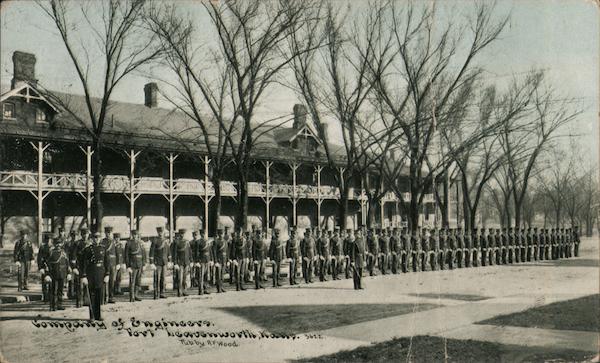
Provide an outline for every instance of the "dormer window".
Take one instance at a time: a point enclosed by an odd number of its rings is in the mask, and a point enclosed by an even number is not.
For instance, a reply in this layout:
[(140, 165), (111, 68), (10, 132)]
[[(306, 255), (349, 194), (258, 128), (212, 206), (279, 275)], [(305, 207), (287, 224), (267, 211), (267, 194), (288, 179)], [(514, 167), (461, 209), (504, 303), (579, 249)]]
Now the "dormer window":
[(37, 109), (36, 112), (36, 122), (40, 123), (44, 123), (48, 122), (47, 119), (47, 114), (43, 110)]
[(3, 118), (12, 119), (16, 118), (15, 117), (15, 105), (11, 103), (4, 103), (2, 108), (2, 112)]

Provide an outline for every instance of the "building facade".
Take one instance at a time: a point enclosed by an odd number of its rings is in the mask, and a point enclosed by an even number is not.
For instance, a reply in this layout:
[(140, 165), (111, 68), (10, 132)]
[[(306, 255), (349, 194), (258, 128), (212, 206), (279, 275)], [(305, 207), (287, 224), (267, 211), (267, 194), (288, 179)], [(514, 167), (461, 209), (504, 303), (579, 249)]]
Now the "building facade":
[[(9, 88), (0, 97), (0, 131), (2, 146), (0, 164), (1, 218), (4, 240), (15, 239), (20, 229), (29, 229), (40, 241), (42, 232), (51, 232), (60, 226), (74, 230), (90, 221), (93, 194), (91, 137), (81, 120), (85, 119), (86, 106), (83, 95), (53, 93), (63, 100), (61, 107), (40, 92), (35, 75), (35, 55), (15, 51), (13, 55), (14, 77)], [(103, 225), (110, 225), (125, 238), (132, 228), (137, 228), (143, 236), (153, 235), (156, 225), (166, 226), (167, 230), (202, 228), (212, 212), (213, 185), (209, 182), (211, 163), (202, 145), (192, 134), (175, 140), (174, 135), (189, 127), (193, 121), (172, 110), (158, 107), (156, 83), (148, 83), (138, 97), (144, 104), (112, 102), (104, 131), (102, 198), (104, 207)], [(331, 168), (323, 152), (322, 141), (307, 116), (304, 105), (294, 105), (292, 127), (279, 127), (263, 135), (256, 147), (253, 170), (248, 187), (249, 195), (248, 222), (254, 226), (286, 229), (290, 226), (332, 228), (340, 223), (337, 212), (340, 194), (335, 182), (336, 168)], [(221, 186), (222, 200), (220, 225), (233, 227), (236, 213), (236, 173), (226, 170)], [(366, 223), (368, 202), (358, 176), (351, 189), (347, 225), (356, 227)], [(386, 227), (402, 226), (403, 222), (397, 198), (390, 192), (380, 201), (376, 225)], [(425, 224), (433, 222), (433, 196), (428, 194), (422, 218)], [(68, 104), (69, 113), (63, 108)]]

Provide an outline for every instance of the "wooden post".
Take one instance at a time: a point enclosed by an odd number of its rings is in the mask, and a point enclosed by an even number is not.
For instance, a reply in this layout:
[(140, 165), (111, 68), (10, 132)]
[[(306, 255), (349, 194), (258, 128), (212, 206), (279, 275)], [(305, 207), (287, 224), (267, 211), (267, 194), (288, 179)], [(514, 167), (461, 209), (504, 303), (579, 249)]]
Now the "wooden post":
[(43, 224), (43, 201), (49, 192), (44, 193), (43, 186), (43, 159), (45, 150), (48, 148), (49, 144), (45, 144), (43, 141), (38, 141), (37, 144), (30, 142), (30, 143), (37, 152), (38, 165), (37, 182), (37, 194), (31, 193), (37, 200), (37, 232), (38, 246), (41, 246), (42, 242)]
[(169, 237), (170, 243), (173, 243), (174, 230), (175, 226), (174, 221), (174, 203), (177, 197), (176, 195), (174, 198), (174, 162), (178, 156), (170, 153), (168, 158), (169, 164), (169, 196), (168, 200), (169, 202)]
[(266, 174), (266, 183), (265, 200), (264, 198), (266, 209), (266, 226), (267, 234), (269, 233), (270, 229), (270, 204), (271, 200), (270, 191), (270, 169), (273, 164), (273, 162), (269, 161), (265, 161), (267, 162), (264, 162)]
[(208, 231), (209, 227), (208, 223), (209, 215), (209, 200), (210, 202), (208, 186), (209, 180), (208, 181), (210, 159), (205, 155), (203, 159), (204, 167), (204, 219), (203, 223), (204, 229), (204, 236), (205, 240), (208, 240)]
[(91, 216), (92, 198), (93, 200), (92, 191), (92, 158), (93, 152), (90, 145), (87, 145), (85, 150), (86, 158), (86, 166), (87, 164), (86, 173), (86, 217), (87, 221), (86, 222), (88, 226), (91, 225)]
[(136, 227), (135, 218), (135, 202), (139, 195), (135, 193), (135, 166), (136, 158), (139, 156), (140, 152), (136, 152), (132, 148), (128, 154), (130, 161), (130, 181), (129, 196), (127, 196), (130, 203), (130, 231)]
[(319, 165), (318, 164), (316, 168), (317, 176), (317, 227), (319, 227), (321, 222), (321, 207), (322, 201), (321, 192), (320, 187), (321, 189), (321, 172), (323, 168), (323, 167)]
[(293, 179), (292, 200), (292, 209), (293, 211), (292, 224), (294, 227), (297, 226), (297, 204), (298, 200), (297, 195), (297, 178), (296, 173), (299, 166), (299, 164), (295, 162), (291, 164), (290, 165), (292, 172)]

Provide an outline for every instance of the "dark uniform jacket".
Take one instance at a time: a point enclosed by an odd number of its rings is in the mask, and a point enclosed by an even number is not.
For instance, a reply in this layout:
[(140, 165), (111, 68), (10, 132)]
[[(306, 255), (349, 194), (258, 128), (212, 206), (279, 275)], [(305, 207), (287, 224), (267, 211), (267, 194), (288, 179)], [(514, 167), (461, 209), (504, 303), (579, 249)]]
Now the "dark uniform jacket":
[(33, 247), (30, 240), (19, 239), (14, 247), (14, 251), (13, 255), (14, 259), (14, 262), (28, 262), (34, 259)]
[(280, 238), (272, 238), (271, 243), (269, 247), (269, 256), (273, 261), (280, 262), (284, 260), (285, 258), (285, 245), (281, 240)]
[(171, 247), (171, 254), (173, 261), (175, 265), (185, 266), (189, 265), (192, 261), (192, 254), (191, 247), (189, 241), (185, 239), (180, 237), (175, 240), (174, 241)]
[(226, 264), (227, 260), (228, 260), (227, 256), (228, 248), (227, 241), (222, 237), (218, 237), (218, 236), (214, 239), (213, 244), (213, 254), (214, 262), (222, 265)]
[(323, 236), (318, 240), (317, 251), (318, 249), (318, 254), (326, 259), (330, 258), (330, 240), (328, 236)]
[(102, 244), (105, 248), (108, 255), (109, 265), (106, 267), (109, 268), (116, 266), (117, 262), (116, 247), (116, 243), (114, 239), (112, 238), (105, 238), (102, 240)]
[(134, 269), (139, 269), (143, 267), (145, 258), (144, 254), (145, 254), (144, 248), (142, 242), (139, 240), (133, 239), (129, 239), (125, 245), (124, 254), (124, 261), (127, 267)]
[(381, 253), (386, 254), (386, 255), (390, 253), (390, 238), (386, 235), (387, 236), (383, 236), (379, 239), (380, 251)]
[(89, 237), (86, 239), (81, 239), (77, 241), (72, 250), (70, 258), (72, 265), (74, 260), (76, 265), (71, 267), (73, 268), (79, 268), (81, 271), (83, 268), (83, 263), (82, 259), (83, 255), (83, 252), (87, 246), (91, 244), (91, 240)]
[(212, 252), (210, 247), (211, 247), (207, 240), (203, 238), (200, 238), (196, 246), (196, 254), (197, 262), (202, 263), (209, 263), (212, 259)]
[(401, 236), (402, 246), (403, 244), (403, 249), (405, 253), (410, 253), (412, 248), (412, 246), (410, 242), (410, 236), (406, 235), (407, 234), (402, 234)]
[(315, 255), (316, 246), (314, 238), (311, 236), (305, 236), (301, 243), (301, 251), (303, 258), (314, 259)]
[(344, 254), (343, 251), (343, 243), (342, 238), (338, 235), (333, 235), (331, 239), (330, 238), (331, 254), (334, 256), (339, 256)]
[(379, 243), (378, 239), (376, 235), (372, 235), (367, 237), (367, 248), (369, 253), (375, 255), (377, 255), (379, 251)]
[(266, 244), (264, 239), (262, 238), (256, 238), (253, 243), (252, 256), (253, 260), (257, 261), (261, 261), (265, 259), (266, 257)]
[(429, 242), (430, 250), (433, 251), (439, 251), (439, 241), (437, 237), (433, 234), (431, 234), (429, 238)]
[(38, 250), (37, 263), (39, 269), (44, 269), (48, 270), (47, 261), (49, 255), (50, 249), (50, 245), (47, 243), (43, 243)]
[(231, 250), (231, 259), (244, 259), (248, 257), (247, 249), (246, 244), (246, 239), (243, 235), (238, 237), (234, 237)]
[(286, 254), (288, 258), (299, 259), (300, 257), (300, 242), (298, 236), (293, 236), (287, 241), (286, 246)]
[(421, 242), (422, 250), (426, 252), (428, 252), (430, 248), (429, 242), (429, 238), (426, 236), (421, 236)]
[(169, 244), (167, 239), (163, 237), (157, 237), (153, 239), (150, 248), (149, 255), (149, 259), (150, 263), (159, 266), (163, 266), (167, 265), (171, 257), (170, 252)]
[(63, 243), (57, 243), (49, 249), (47, 258), (46, 260), (46, 264), (48, 268), (48, 272), (53, 279), (64, 280), (68, 273), (69, 265), (69, 261)]
[(391, 251), (397, 253), (395, 254), (400, 254), (402, 250), (402, 243), (401, 239), (399, 235), (392, 235), (390, 238), (390, 245)]
[(82, 252), (81, 256), (82, 264), (82, 276), (83, 278), (87, 277), (90, 288), (97, 288), (102, 286), (104, 276), (108, 275), (109, 271), (106, 267), (109, 265), (108, 256), (104, 248), (100, 243), (93, 243), (86, 246)]
[(351, 245), (350, 254), (350, 261), (355, 263), (360, 265), (361, 266), (364, 260), (365, 250), (365, 246), (364, 237), (356, 237), (354, 241)]

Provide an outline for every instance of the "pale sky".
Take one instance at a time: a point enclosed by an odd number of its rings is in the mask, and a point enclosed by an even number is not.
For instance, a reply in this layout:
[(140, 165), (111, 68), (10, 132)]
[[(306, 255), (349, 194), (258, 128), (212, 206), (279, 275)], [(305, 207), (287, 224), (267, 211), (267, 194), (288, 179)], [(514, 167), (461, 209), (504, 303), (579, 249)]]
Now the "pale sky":
[[(501, 39), (480, 58), (480, 63), (485, 64), (490, 81), (505, 82), (513, 72), (522, 73), (534, 67), (545, 68), (555, 87), (566, 97), (575, 97), (583, 103), (585, 110), (572, 129), (579, 134), (584, 155), (589, 155), (593, 162), (598, 158), (599, 75), (599, 16), (597, 4), (590, 0), (498, 0), (498, 10), (500, 14), (511, 13), (511, 20)], [(12, 76), (12, 53), (17, 50), (33, 53), (37, 55), (36, 76), (47, 88), (66, 92), (81, 93), (81, 88), (65, 49), (52, 25), (32, 0), (2, 2), (0, 6), (0, 80), (2, 91), (9, 87)], [(278, 89), (270, 92), (263, 102), (261, 111), (263, 117), (274, 117), (291, 112), (292, 106), (299, 101), (291, 91)], [(114, 94), (112, 99), (143, 104), (143, 85), (151, 80), (141, 75), (133, 75), (123, 81)], [(460, 9), (473, 6), (473, 1), (461, 0), (453, 1), (449, 0), (435, 4), (442, 7)], [(344, 5), (344, 1), (337, 1), (340, 5)]]

